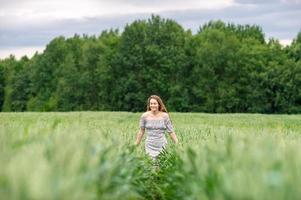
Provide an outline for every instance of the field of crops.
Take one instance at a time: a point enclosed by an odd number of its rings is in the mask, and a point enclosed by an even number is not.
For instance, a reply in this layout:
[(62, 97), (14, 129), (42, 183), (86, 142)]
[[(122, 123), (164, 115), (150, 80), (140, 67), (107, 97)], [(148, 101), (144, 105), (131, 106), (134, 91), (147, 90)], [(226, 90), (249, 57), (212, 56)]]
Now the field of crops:
[(161, 155), (155, 164), (144, 154), (144, 142), (136, 148), (134, 144), (139, 127), (139, 120), (141, 113), (113, 112), (67, 112), (63, 113), (0, 113), (0, 199), (124, 199), (265, 199), (301, 199), (301, 115), (222, 114), (178, 113), (170, 113), (179, 141), (179, 145), (174, 145), (167, 134), (169, 144), (166, 152)]

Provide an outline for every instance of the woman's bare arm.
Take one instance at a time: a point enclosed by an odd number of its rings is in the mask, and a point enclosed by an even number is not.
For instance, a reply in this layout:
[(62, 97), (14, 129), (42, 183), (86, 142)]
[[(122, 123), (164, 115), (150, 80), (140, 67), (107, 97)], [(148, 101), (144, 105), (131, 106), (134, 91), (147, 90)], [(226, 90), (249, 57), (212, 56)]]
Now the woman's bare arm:
[(138, 146), (141, 142), (142, 139), (144, 135), (145, 129), (144, 128), (140, 128), (140, 131), (138, 132), (135, 144), (136, 145)]
[(175, 132), (171, 132), (173, 133), (170, 133), (170, 135), (174, 143), (177, 144), (178, 142), (178, 140)]

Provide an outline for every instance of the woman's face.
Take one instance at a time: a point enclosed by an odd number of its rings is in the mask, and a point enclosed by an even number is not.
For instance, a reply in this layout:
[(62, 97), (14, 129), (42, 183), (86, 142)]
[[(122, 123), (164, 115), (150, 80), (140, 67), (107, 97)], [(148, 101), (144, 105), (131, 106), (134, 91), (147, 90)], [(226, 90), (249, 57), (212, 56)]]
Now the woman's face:
[(150, 107), (151, 111), (158, 111), (159, 109), (159, 105), (156, 99), (150, 99)]

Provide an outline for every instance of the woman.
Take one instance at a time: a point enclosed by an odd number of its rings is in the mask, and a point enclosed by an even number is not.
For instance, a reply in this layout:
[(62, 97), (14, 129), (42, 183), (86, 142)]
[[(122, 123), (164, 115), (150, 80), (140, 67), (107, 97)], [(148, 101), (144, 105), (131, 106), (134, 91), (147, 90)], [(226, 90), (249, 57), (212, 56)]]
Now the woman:
[(136, 145), (139, 145), (142, 139), (146, 128), (147, 132), (147, 136), (145, 144), (145, 150), (148, 155), (150, 155), (153, 160), (155, 159), (166, 146), (167, 142), (166, 138), (164, 134), (165, 130), (169, 133), (174, 143), (178, 143), (177, 137), (175, 133), (166, 108), (163, 102), (159, 96), (155, 95), (151, 95), (148, 99), (147, 104), (147, 112), (143, 113), (140, 119), (140, 130), (137, 136)]

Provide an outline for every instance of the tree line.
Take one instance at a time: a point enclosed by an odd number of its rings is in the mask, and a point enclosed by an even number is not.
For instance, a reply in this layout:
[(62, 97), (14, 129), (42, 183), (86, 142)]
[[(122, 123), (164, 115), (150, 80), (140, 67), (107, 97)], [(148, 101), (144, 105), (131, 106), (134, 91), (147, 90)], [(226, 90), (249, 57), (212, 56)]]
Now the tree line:
[(238, 25), (221, 21), (210, 21), (200, 27), (194, 35), (190, 30), (186, 30), (174, 20), (166, 19), (154, 15), (146, 20), (138, 20), (126, 25), (123, 31), (115, 30), (106, 30), (97, 35), (75, 35), (69, 38), (61, 36), (54, 38), (46, 47), (43, 53), (37, 53), (30, 59), (25, 56), (18, 60), (13, 56), (0, 60), (0, 107), (2, 111), (79, 111), (83, 110), (142, 111), (146, 109), (146, 100), (150, 94), (156, 94), (162, 97), (170, 111), (187, 112), (202, 112), (221, 113), (230, 112), (265, 113), (301, 113), (301, 31), (297, 35), (290, 46), (283, 47), (276, 38), (266, 41), (261, 27), (254, 25)]

